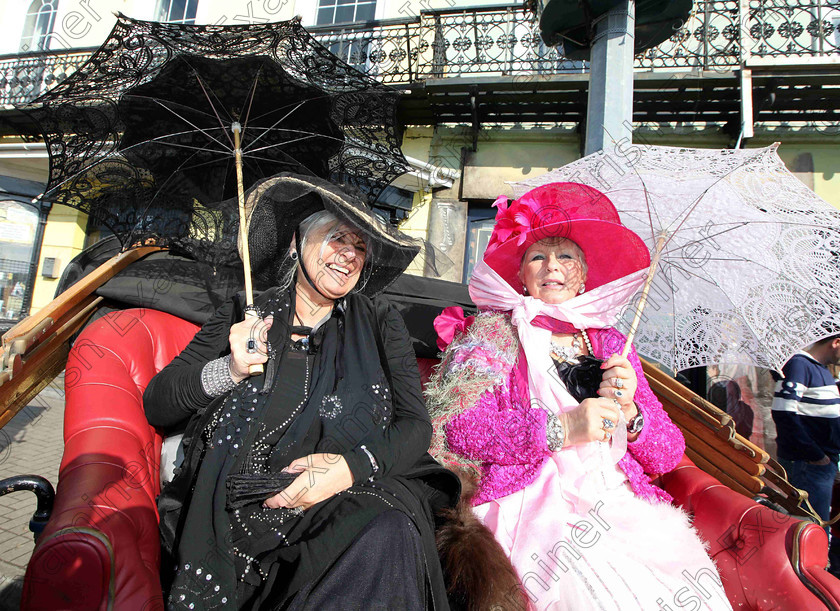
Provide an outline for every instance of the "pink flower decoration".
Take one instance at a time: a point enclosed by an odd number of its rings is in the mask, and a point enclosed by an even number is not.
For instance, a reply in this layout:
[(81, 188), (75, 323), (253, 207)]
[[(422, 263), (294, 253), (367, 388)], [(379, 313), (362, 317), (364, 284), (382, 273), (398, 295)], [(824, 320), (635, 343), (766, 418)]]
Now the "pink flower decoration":
[(494, 202), (491, 207), (497, 207), (497, 215), (502, 212), (506, 211), (508, 209), (509, 201), (508, 197), (504, 195), (500, 195)]
[(518, 244), (521, 245), (525, 241), (527, 232), (530, 228), (530, 212), (523, 214), (520, 212), (521, 206), (518, 199), (508, 205), (509, 199), (505, 196), (501, 196), (494, 202), (493, 206), (497, 208), (496, 221), (493, 233), (487, 248), (490, 252), (493, 247), (506, 241), (513, 235), (518, 235)]
[(520, 246), (525, 240), (524, 233), (532, 229), (535, 224), (539, 224), (540, 202), (534, 200), (527, 192), (515, 202), (511, 208), (515, 208), (514, 215), (515, 222), (521, 229), (523, 235), (519, 243)]
[(466, 332), (473, 322), (475, 318), (474, 316), (465, 317), (462, 307), (457, 306), (452, 306), (444, 309), (435, 319), (433, 325), (438, 335), (437, 345), (440, 350), (443, 350), (454, 340), (455, 336)]

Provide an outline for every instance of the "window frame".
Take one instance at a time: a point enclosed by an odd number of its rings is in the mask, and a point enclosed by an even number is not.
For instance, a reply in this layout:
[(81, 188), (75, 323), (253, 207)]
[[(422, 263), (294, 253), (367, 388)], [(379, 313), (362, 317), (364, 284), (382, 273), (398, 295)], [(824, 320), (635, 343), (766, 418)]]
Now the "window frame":
[[(24, 264), (28, 267), (28, 271), (10, 271), (6, 269), (0, 269), (0, 273), (7, 273), (25, 275), (24, 289), (22, 294), (13, 296), (20, 298), (20, 309), (15, 317), (5, 317), (8, 306), (5, 299), (0, 307), (0, 330), (5, 331), (28, 315), (31, 308), (34, 289), (38, 276), (38, 268), (43, 237), (43, 229), (49, 209), (38, 205), (22, 197), (0, 190), (0, 204), (5, 208), (3, 218), (8, 214), (6, 204), (12, 204), (25, 214), (32, 215), (31, 221), (27, 223), (32, 225), (34, 235), (29, 250), (29, 260), (9, 258), (8, 261)], [(0, 268), (5, 268), (7, 259), (3, 258), (0, 262)], [(11, 240), (0, 240), (1, 243), (17, 244)], [(5, 287), (0, 282), (0, 287), (5, 294)]]
[[(377, 10), (379, 7), (376, 0), (356, 0), (343, 4), (339, 4), (340, 0), (319, 0), (316, 4), (314, 12), (313, 25), (320, 26), (326, 26), (335, 25), (340, 26), (360, 22), (355, 18), (361, 5), (371, 5), (373, 9), (373, 18), (363, 20), (363, 22), (376, 20), (377, 16)], [(335, 16), (339, 7), (350, 7), (354, 7), (354, 19), (347, 21), (335, 21)], [(319, 18), (321, 11), (332, 8), (332, 20), (328, 22), (319, 23)], [(322, 2), (331, 2), (331, 6), (322, 6)]]
[[(19, 45), (19, 52), (24, 53), (44, 51), (48, 51), (55, 25), (59, 0), (32, 0), (26, 13), (23, 30)], [(44, 24), (43, 32), (38, 30), (39, 24)], [(27, 40), (28, 42), (27, 49), (23, 48)], [(40, 4), (37, 10), (33, 10), (39, 2)], [(43, 22), (46, 15), (46, 23)]]
[[(184, 12), (181, 18), (177, 19), (172, 19), (172, 11), (175, 0), (158, 0), (155, 13), (157, 21), (165, 23), (186, 24), (195, 24), (199, 0), (184, 0)], [(191, 11), (192, 17), (188, 17)]]
[(462, 284), (468, 284), (475, 266), (483, 257), (486, 247), (495, 225), (496, 210), (492, 206), (491, 200), (467, 200), (467, 227), (463, 261)]

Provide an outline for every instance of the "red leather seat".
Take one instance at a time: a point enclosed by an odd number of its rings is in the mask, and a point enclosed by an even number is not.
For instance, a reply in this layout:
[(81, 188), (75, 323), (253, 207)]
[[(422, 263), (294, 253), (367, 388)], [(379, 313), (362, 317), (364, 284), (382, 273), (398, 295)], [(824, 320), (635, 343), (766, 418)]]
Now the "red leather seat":
[(141, 398), (150, 379), (184, 348), (199, 328), (194, 324), (156, 310), (134, 309), (109, 314), (88, 326), (78, 338), (68, 358), (65, 374), (66, 401), (64, 427), (65, 447), (53, 513), (36, 546), (26, 572), (21, 608), (44, 610), (160, 610), (164, 608), (159, 577), (160, 549), (155, 498), (159, 491), (159, 466), (162, 437), (146, 421)]
[[(161, 438), (145, 419), (141, 397), (150, 378), (179, 352), (198, 330), (195, 325), (159, 311), (134, 309), (111, 314), (95, 322), (82, 333), (70, 353), (66, 373), (65, 451), (61, 466), (53, 516), (37, 544), (26, 572), (22, 608), (54, 611), (60, 609), (156, 611), (164, 608), (158, 571), (160, 555), (155, 497), (159, 491), (159, 463)], [(840, 608), (840, 583), (823, 569), (827, 561), (827, 537), (820, 527), (776, 513), (727, 488), (684, 458), (677, 468), (661, 478), (664, 486), (694, 519), (695, 526), (709, 543), (734, 608), (789, 610)], [(421, 370), (427, 375), (432, 362), (421, 360)]]

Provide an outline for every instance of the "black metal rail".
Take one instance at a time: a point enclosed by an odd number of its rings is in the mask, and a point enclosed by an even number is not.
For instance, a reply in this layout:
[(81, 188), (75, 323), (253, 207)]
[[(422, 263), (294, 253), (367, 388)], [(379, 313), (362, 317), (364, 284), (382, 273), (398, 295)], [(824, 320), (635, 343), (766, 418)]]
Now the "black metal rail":
[[(546, 47), (539, 37), (538, 16), (524, 5), (425, 11), (414, 17), (339, 26), (310, 27), (313, 36), (348, 62), (386, 84), (403, 85), (433, 79), (485, 75), (532, 77), (587, 72), (587, 63), (565, 59), (561, 50)], [(639, 71), (706, 70), (727, 72), (752, 63), (785, 65), (790, 62), (840, 64), (840, 0), (698, 0), (691, 18), (664, 43), (636, 57), (636, 66)], [(0, 104), (19, 104), (32, 99), (73, 72), (89, 57), (93, 49), (69, 50), (0, 57)]]

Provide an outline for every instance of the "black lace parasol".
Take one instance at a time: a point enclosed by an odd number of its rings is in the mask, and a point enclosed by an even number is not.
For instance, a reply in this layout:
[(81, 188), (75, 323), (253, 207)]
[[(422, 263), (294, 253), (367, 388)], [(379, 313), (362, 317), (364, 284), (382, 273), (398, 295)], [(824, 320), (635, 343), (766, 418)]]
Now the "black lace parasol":
[(242, 149), (242, 187), (246, 189), (259, 180), (285, 171), (315, 176), (358, 187), (371, 204), (392, 180), (407, 170), (396, 123), (397, 92), (379, 84), (338, 59), (308, 34), (298, 21), (238, 26), (203, 26), (137, 21), (121, 15), (107, 40), (77, 72), (24, 108), (41, 126), (51, 159), (47, 199), (81, 209), (116, 234), (124, 249), (151, 240), (175, 250), (184, 249), (199, 259), (213, 262), (218, 255), (215, 236), (227, 236), (240, 224), (235, 212), (217, 204), (238, 194), (235, 149)]

